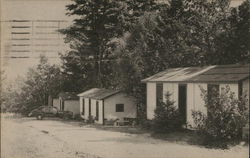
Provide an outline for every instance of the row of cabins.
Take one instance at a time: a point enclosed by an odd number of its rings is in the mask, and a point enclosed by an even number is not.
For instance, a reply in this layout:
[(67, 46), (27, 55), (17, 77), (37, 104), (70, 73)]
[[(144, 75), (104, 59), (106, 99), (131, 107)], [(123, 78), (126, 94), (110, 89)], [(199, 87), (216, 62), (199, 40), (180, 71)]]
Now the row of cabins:
[(77, 94), (69, 92), (60, 93), (58, 99), (53, 99), (53, 106), (54, 106), (61, 110), (68, 111), (72, 111), (74, 115), (79, 115), (82, 119), (87, 120), (93, 119), (95, 123), (99, 124), (103, 124), (109, 120), (122, 120), (125, 118), (131, 119), (135, 119), (137, 110), (136, 105), (136, 101), (134, 97), (129, 96), (123, 92), (116, 90), (112, 90), (100, 88), (93, 88), (86, 91), (77, 95)]
[[(207, 113), (204, 100), (202, 98), (201, 93), (202, 95), (201, 89), (207, 90), (208, 94), (214, 88), (221, 92), (227, 85), (234, 94), (237, 98), (244, 94), (247, 96), (249, 102), (249, 64), (245, 65), (220, 65), (200, 67), (171, 68), (142, 80), (142, 83), (145, 83), (147, 88), (146, 99), (146, 109), (147, 119), (152, 120), (154, 117), (154, 111), (159, 101), (165, 101), (165, 95), (168, 91), (171, 95), (171, 99), (175, 102), (176, 106), (179, 110), (183, 118), (184, 124), (194, 125), (192, 117), (192, 110), (201, 111)], [(113, 119), (136, 118), (137, 108), (135, 99), (121, 91), (93, 88), (77, 95), (72, 93), (60, 94), (58, 100), (54, 99), (55, 106), (62, 110), (68, 110), (80, 115), (83, 118), (87, 120), (91, 116), (96, 120), (95, 122), (102, 125), (107, 120)]]

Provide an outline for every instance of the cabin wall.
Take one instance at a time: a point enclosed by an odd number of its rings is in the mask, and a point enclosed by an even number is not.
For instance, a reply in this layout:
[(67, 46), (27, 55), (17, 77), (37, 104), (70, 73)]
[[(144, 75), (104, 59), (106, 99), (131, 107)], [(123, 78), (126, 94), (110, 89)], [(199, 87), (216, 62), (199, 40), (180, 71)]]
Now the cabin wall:
[[(125, 117), (132, 118), (136, 118), (136, 111), (137, 113), (136, 103), (134, 98), (123, 93), (119, 93), (117, 94), (112, 96), (104, 100), (104, 115), (105, 119), (109, 119), (114, 118), (122, 119)], [(116, 112), (116, 104), (124, 104), (124, 112)]]
[(60, 102), (58, 98), (54, 99), (53, 98), (52, 105), (58, 109), (60, 109)]
[[(202, 89), (207, 91), (207, 83), (186, 83), (187, 87), (187, 106), (186, 110), (187, 118), (187, 124), (193, 126), (194, 126), (194, 121), (192, 116), (192, 112), (195, 111), (200, 111), (205, 114), (207, 114), (207, 108), (205, 107), (205, 103), (203, 98), (202, 95)], [(147, 83), (147, 118), (149, 119), (153, 119), (154, 117), (154, 111), (156, 107), (156, 83)], [(165, 95), (168, 91), (171, 94), (170, 99), (175, 102), (174, 104), (178, 109), (178, 91), (179, 83), (163, 83), (163, 101), (166, 101)], [(220, 85), (219, 83), (220, 94), (225, 86), (229, 86), (231, 91), (235, 93), (235, 97), (238, 98), (239, 88), (237, 83), (221, 83)], [(248, 96), (249, 96), (249, 89), (246, 87), (249, 87), (249, 79), (244, 82), (243, 83), (243, 91), (244, 91), (248, 92)]]
[(207, 108), (205, 107), (205, 103), (202, 96), (202, 89), (207, 90), (207, 84), (203, 83), (188, 83), (187, 86), (187, 124), (191, 126), (194, 126), (194, 121), (192, 116), (192, 112), (195, 111), (199, 111), (205, 114), (207, 114)]
[(220, 87), (220, 94), (223, 90), (224, 89), (228, 86), (230, 87), (230, 91), (234, 93), (236, 98), (238, 98), (239, 94), (239, 87), (238, 83), (224, 83), (219, 85)]
[(82, 118), (87, 119), (89, 118), (89, 98), (84, 98), (84, 105), (85, 109), (84, 110), (84, 114)]
[(79, 101), (80, 105), (79, 107), (80, 115), (83, 119), (84, 114), (83, 113), (83, 107), (82, 109), (83, 105), (83, 100), (84, 102), (83, 98), (84, 99), (83, 97), (79, 97)]
[(91, 99), (91, 115), (94, 119), (96, 116), (96, 104), (97, 100), (95, 99)]
[(73, 112), (73, 115), (79, 114), (80, 113), (79, 104), (79, 100), (65, 100), (64, 103), (64, 111), (69, 111)]
[(99, 115), (98, 113), (98, 120), (95, 120), (95, 123), (102, 124), (103, 124), (103, 100), (101, 100), (91, 99), (91, 116), (93, 116), (94, 120), (97, 116), (97, 105), (96, 105), (98, 101), (98, 109), (99, 107), (98, 111)]
[[(80, 109), (81, 117), (84, 119), (89, 119), (89, 101), (90, 99), (88, 98), (86, 98), (80, 97)], [(96, 103), (98, 100), (99, 104), (99, 118), (104, 116), (101, 115), (100, 117), (100, 110), (102, 110), (102, 106), (101, 108), (100, 105), (101, 103), (101, 107), (103, 103), (102, 104), (102, 100), (91, 99), (91, 116), (93, 116), (95, 119), (96, 115)], [(82, 113), (83, 111), (83, 101), (84, 103), (84, 114)], [(102, 121), (101, 122), (102, 124)]]
[(98, 124), (103, 124), (103, 100), (98, 100), (99, 104), (99, 116), (97, 121), (95, 122)]
[(147, 115), (147, 119), (153, 119), (154, 117), (154, 111), (156, 108), (156, 83), (147, 83), (147, 106), (146, 104), (147, 108), (146, 107)]
[(60, 96), (59, 99), (59, 110), (65, 110), (61, 108), (63, 108), (63, 106), (64, 102), (62, 98)]

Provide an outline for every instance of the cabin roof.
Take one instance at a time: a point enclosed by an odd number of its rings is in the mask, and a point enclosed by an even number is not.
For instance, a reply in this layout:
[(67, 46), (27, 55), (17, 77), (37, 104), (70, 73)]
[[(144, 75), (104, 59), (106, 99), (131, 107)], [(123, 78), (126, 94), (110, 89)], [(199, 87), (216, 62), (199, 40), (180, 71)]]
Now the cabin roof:
[(79, 99), (76, 93), (74, 92), (60, 92), (58, 96), (60, 97), (58, 98), (62, 98), (64, 100), (78, 100)]
[(91, 89), (90, 89), (86, 91), (85, 91), (82, 93), (78, 94), (79, 97), (89, 98), (93, 99), (97, 99), (98, 100), (107, 98), (111, 96), (120, 92), (119, 90), (115, 90), (100, 88), (93, 88)]
[(175, 68), (171, 68), (161, 72), (142, 80), (142, 82), (237, 82), (241, 80), (243, 80), (249, 77), (249, 64), (242, 65), (236, 64), (232, 65), (217, 65), (201, 67), (193, 67)]

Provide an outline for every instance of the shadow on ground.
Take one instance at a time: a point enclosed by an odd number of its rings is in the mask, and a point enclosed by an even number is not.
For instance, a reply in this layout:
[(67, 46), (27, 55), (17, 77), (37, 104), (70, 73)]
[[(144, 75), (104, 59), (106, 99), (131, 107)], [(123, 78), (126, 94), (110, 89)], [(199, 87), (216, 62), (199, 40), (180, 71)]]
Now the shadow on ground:
[(244, 141), (240, 140), (234, 140), (229, 142), (221, 141), (213, 141), (206, 139), (206, 137), (196, 131), (192, 130), (184, 129), (179, 131), (175, 131), (166, 133), (157, 133), (153, 132), (150, 130), (146, 130), (142, 128), (138, 127), (124, 127), (104, 126), (92, 125), (92, 127), (102, 130), (106, 130), (109, 131), (126, 133), (131, 134), (137, 134), (141, 135), (142, 134), (148, 136), (148, 137), (164, 141), (173, 142), (173, 143), (182, 144), (194, 145), (196, 146), (214, 149), (227, 149), (231, 146), (239, 145), (239, 144), (243, 146), (249, 146), (249, 142)]

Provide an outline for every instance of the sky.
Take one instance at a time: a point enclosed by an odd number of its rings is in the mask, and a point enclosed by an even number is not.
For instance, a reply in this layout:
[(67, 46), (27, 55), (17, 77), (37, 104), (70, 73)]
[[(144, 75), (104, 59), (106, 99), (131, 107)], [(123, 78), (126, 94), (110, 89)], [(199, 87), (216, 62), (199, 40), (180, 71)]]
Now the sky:
[[(65, 5), (70, 4), (70, 0), (0, 0), (1, 4), (1, 9), (0, 7), (1, 15), (1, 21), (12, 20), (66, 20), (70, 25), (72, 18), (65, 15), (66, 13)], [(39, 58), (13, 59), (1, 58), (1, 69), (4, 69), (8, 81), (14, 81), (17, 77), (21, 76), (25, 76), (26, 73), (30, 67), (33, 67), (38, 64)], [(7, 32), (5, 27), (3, 26), (3, 22), (1, 22), (1, 41), (4, 41), (3, 35)], [(58, 64), (60, 62), (59, 58), (49, 58), (49, 62)], [(231, 4), (233, 6), (238, 6), (243, 0), (233, 0)], [(1, 56), (3, 53), (3, 45), (1, 45)]]
[[(69, 4), (71, 0), (1, 0), (1, 9), (0, 7), (1, 15), (1, 41), (5, 41), (7, 39), (2, 37), (7, 34), (7, 27), (4, 27), (6, 22), (2, 21), (11, 20), (66, 20), (70, 25), (72, 18), (65, 15), (66, 13), (65, 5)], [(24, 76), (27, 71), (28, 71), (29, 67), (34, 67), (38, 62), (40, 58), (17, 59), (1, 58), (1, 69), (4, 69), (7, 80), (12, 81), (19, 76)], [(59, 58), (51, 58), (48, 60), (52, 63), (59, 63)], [(1, 56), (3, 53), (3, 45), (1, 45), (2, 49), (1, 50)]]

